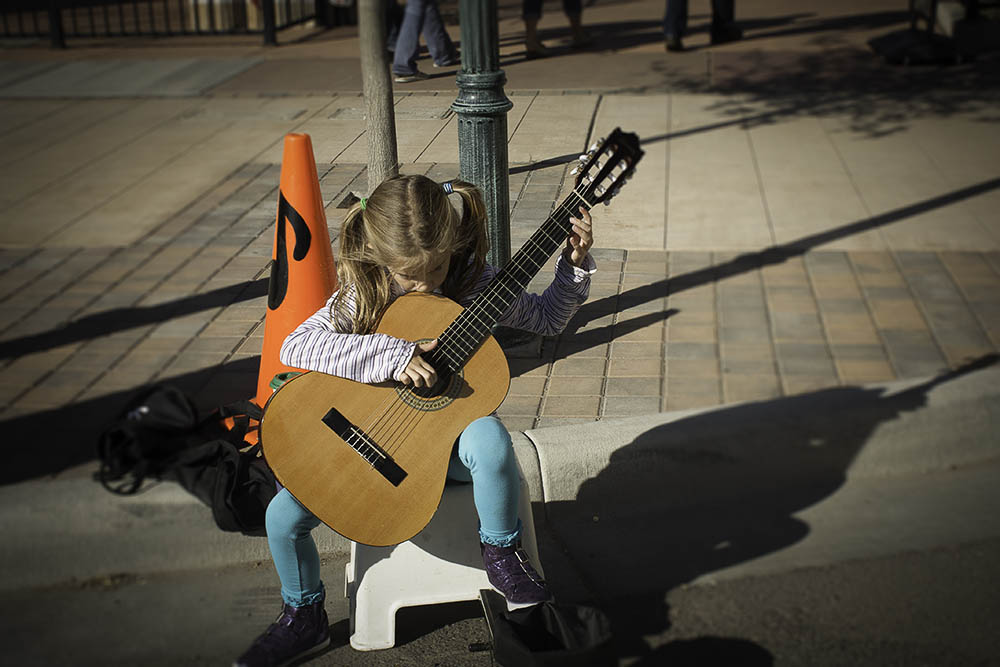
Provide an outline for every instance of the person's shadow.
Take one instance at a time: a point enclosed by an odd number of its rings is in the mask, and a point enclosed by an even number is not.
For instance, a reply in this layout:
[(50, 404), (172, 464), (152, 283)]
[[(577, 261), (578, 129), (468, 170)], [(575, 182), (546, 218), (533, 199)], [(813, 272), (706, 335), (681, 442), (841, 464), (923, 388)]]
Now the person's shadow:
[(540, 541), (541, 557), (558, 600), (590, 600), (610, 615), (620, 656), (643, 656), (643, 664), (712, 664), (711, 657), (730, 656), (729, 664), (770, 665), (769, 652), (749, 641), (714, 637), (695, 642), (671, 642), (651, 653), (642, 636), (670, 629), (667, 592), (700, 576), (782, 549), (803, 539), (811, 528), (794, 514), (831, 496), (845, 483), (847, 469), (878, 426), (925, 405), (929, 389), (963, 374), (995, 364), (997, 355), (991, 355), (906, 390), (889, 394), (883, 388), (838, 387), (796, 396), (709, 410), (652, 428), (611, 454), (608, 466), (580, 486), (575, 500), (535, 504), (534, 517), (544, 516), (544, 530), (553, 539)]

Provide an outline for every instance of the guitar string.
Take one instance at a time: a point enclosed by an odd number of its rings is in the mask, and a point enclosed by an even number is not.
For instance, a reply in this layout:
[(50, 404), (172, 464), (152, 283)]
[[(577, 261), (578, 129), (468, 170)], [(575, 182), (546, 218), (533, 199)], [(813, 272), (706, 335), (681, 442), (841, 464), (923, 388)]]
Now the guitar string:
[[(417, 422), (421, 421), (426, 411), (413, 408), (412, 406), (407, 405), (403, 399), (406, 394), (413, 395), (413, 389), (407, 385), (400, 393), (395, 391), (391, 394), (383, 401), (382, 405), (389, 403), (389, 409), (384, 411), (383, 415), (387, 414), (392, 410), (393, 406), (399, 406), (399, 408), (410, 407), (410, 418), (402, 420), (404, 423), (408, 422), (412, 424), (415, 418)], [(455, 335), (459, 338), (455, 341), (455, 345), (461, 353), (463, 357), (468, 356), (475, 348), (477, 343), (473, 341), (468, 342), (470, 346), (468, 350), (463, 350), (461, 344), (462, 339), (460, 334), (467, 335), (469, 330), (472, 326), (471, 323), (467, 326), (463, 323), (459, 321), (459, 326), (455, 331)], [(575, 187), (571, 194), (557, 207), (556, 211), (562, 213), (567, 213), (571, 216), (575, 210), (565, 204), (571, 200), (572, 195), (576, 195), (589, 209), (592, 205)], [(475, 302), (469, 309), (471, 317), (478, 321), (480, 325), (484, 325), (485, 331), (480, 331), (477, 326), (473, 331), (481, 338), (491, 327), (484, 322), (475, 312)], [(448, 361), (454, 364), (456, 368), (451, 370), (454, 372), (463, 365), (460, 360), (456, 360), (448, 353), (447, 346), (443, 346), (438, 353), (444, 355)], [(362, 430), (356, 429), (352, 431), (350, 438), (356, 442), (364, 442), (366, 433)], [(551, 243), (555, 243), (557, 248), (562, 238), (554, 239), (545, 230), (543, 225), (538, 231)], [(533, 275), (540, 268), (541, 264), (533, 260), (529, 255), (525, 254), (524, 258), (529, 260), (536, 265), (527, 273)], [(512, 290), (505, 284), (500, 282), (497, 289), (503, 288), (512, 296), (516, 297), (519, 293)], [(376, 426), (381, 419), (379, 418), (372, 419), (378, 413), (377, 409), (367, 421), (372, 427)], [(377, 449), (373, 449), (369, 443), (364, 443), (366, 448), (377, 458), (381, 457), (381, 453)], [(534, 244), (536, 249), (546, 249), (534, 241), (534, 235), (528, 240), (528, 244)], [(405, 437), (401, 442), (396, 445), (391, 447), (391, 451), (396, 451), (406, 442)], [(525, 266), (519, 266), (517, 260), (511, 264), (516, 268), (521, 270), (525, 270)], [(375, 463), (364, 453), (360, 454), (374, 467)], [(499, 310), (497, 317), (504, 312), (509, 305), (505, 303), (505, 307)], [(479, 310), (481, 311), (485, 310), (486, 305), (490, 305), (487, 299)], [(415, 423), (406, 431), (411, 434), (413, 429), (417, 427)], [(546, 253), (546, 259), (550, 256), (552, 251)], [(378, 442), (373, 438), (370, 438), (374, 444)], [(403, 409), (404, 418), (407, 412)], [(578, 202), (575, 207), (579, 207), (580, 203)], [(390, 446), (392, 437), (390, 437)], [(354, 445), (354, 441), (350, 444)]]
[(366, 420), (359, 425), (361, 429), (376, 441), (380, 440), (379, 429), (386, 416), (392, 411), (398, 398), (397, 389), (396, 384), (388, 388), (392, 391), (387, 392), (387, 396), (377, 408), (371, 412)]
[[(457, 321), (458, 327), (453, 331), (457, 335), (467, 334), (471, 329), (479, 337), (492, 327), (479, 316), (483, 315), (489, 319), (495, 319), (484, 312), (487, 307), (495, 308), (500, 316), (510, 304), (504, 299), (504, 308), (499, 308), (489, 299), (482, 300), (482, 305), (478, 299), (464, 311)], [(523, 254), (519, 252), (509, 266), (533, 275), (540, 268), (541, 264), (533, 260), (527, 253), (522, 258), (536, 265), (529, 269), (520, 262)], [(505, 289), (511, 296), (516, 298), (519, 293), (512, 290), (502, 281), (495, 282), (496, 290)], [(456, 344), (465, 357), (475, 346), (474, 342), (466, 349), (462, 349), (463, 338), (459, 338)], [(554, 238), (545, 231), (544, 226), (538, 230), (551, 242), (559, 243), (562, 238)], [(546, 250), (543, 246), (537, 243), (533, 235), (525, 245), (533, 245), (536, 250)], [(469, 318), (476, 320), (482, 326), (482, 330), (473, 326), (472, 322), (466, 324), (461, 320)], [(561, 203), (557, 210), (563, 212), (572, 210), (567, 206)], [(587, 203), (585, 199), (574, 190), (583, 202)], [(551, 255), (551, 251), (546, 254), (546, 259)], [(572, 197), (567, 196), (567, 201)], [(468, 318), (464, 317), (468, 313)]]
[[(374, 425), (368, 428), (379, 431), (380, 436), (372, 439), (381, 443), (381, 447), (389, 455), (395, 454), (419, 424), (426, 411), (412, 406), (404, 399), (414, 394), (414, 389), (408, 386), (400, 392), (396, 392), (386, 400), (396, 399), (378, 416), (379, 410), (375, 410), (367, 422)], [(468, 336), (471, 329), (480, 339), (492, 328), (478, 316), (485, 314), (485, 304), (477, 310), (474, 303), (466, 312), (481, 325), (473, 326), (471, 322), (467, 325), (460, 321), (458, 328), (453, 331), (457, 337), (453, 344), (465, 358), (476, 348), (476, 340), (468, 341), (461, 336)], [(565, 213), (572, 215), (574, 205), (586, 204), (590, 206), (585, 197), (575, 190), (558, 206), (554, 215)], [(529, 272), (517, 257), (511, 265), (515, 268), (533, 275), (540, 267), (540, 263), (528, 254), (523, 254), (523, 259), (534, 265)], [(445, 345), (438, 352), (455, 366), (454, 372), (464, 364), (453, 358)], [(551, 243), (558, 245), (561, 241), (562, 233), (555, 239), (545, 230), (544, 225), (538, 231)], [(532, 237), (526, 245), (534, 245), (536, 249), (547, 250)], [(519, 293), (512, 290), (503, 283), (498, 283), (499, 287), (505, 289), (512, 296), (516, 297)], [(580, 201), (568, 204), (573, 198), (574, 194)], [(509, 305), (505, 303), (505, 307), (497, 310), (502, 314)], [(552, 254), (550, 250), (546, 255), (546, 259)]]
[[(457, 336), (454, 345), (464, 356), (468, 356), (475, 348), (477, 344), (475, 340), (470, 341), (463, 339), (462, 335), (468, 336), (470, 330), (475, 333), (478, 340), (492, 328), (478, 316), (484, 314), (485, 306), (481, 307), (478, 314), (474, 305), (465, 311), (480, 324), (476, 327), (471, 322), (467, 325), (460, 321), (458, 328), (453, 331)], [(387, 450), (390, 454), (397, 452), (420, 422), (426, 411), (412, 407), (408, 418), (396, 423), (389, 437), (383, 441)], [(569, 195), (565, 201), (557, 207), (557, 213), (572, 213), (571, 205), (565, 204), (573, 199)], [(447, 345), (439, 348), (440, 352), (457, 367), (461, 367), (461, 363), (448, 354)], [(551, 243), (560, 244), (562, 235), (554, 239), (543, 227), (538, 230)], [(534, 274), (541, 265), (528, 255), (522, 257), (534, 265), (528, 273)], [(512, 290), (501, 282), (499, 286), (504, 289), (512, 296), (516, 297), (519, 293)], [(589, 204), (581, 194), (574, 189), (573, 193), (585, 204)], [(534, 244), (536, 249), (547, 250), (532, 238), (529, 243)], [(513, 267), (523, 270), (527, 269), (515, 259)], [(502, 314), (509, 304), (505, 304), (505, 308), (496, 308)], [(551, 255), (550, 251), (546, 253), (546, 258)], [(412, 393), (413, 389), (405, 393)]]
[[(374, 442), (381, 442), (382, 449), (389, 455), (396, 453), (416, 427), (426, 411), (412, 406), (405, 399), (415, 392), (408, 386), (400, 392), (395, 391), (367, 418), (365, 430)], [(477, 346), (475, 339), (470, 341), (462, 338), (473, 331), (479, 339), (491, 328), (479, 315), (492, 319), (484, 310), (489, 305), (488, 300), (477, 311), (476, 302), (465, 311), (482, 326), (484, 330), (459, 321), (459, 327), (453, 331), (458, 339), (453, 343), (463, 357), (467, 357)], [(552, 217), (562, 213), (572, 216), (574, 209), (582, 204), (592, 206), (581, 193), (576, 188), (556, 208)], [(533, 275), (542, 264), (535, 261), (528, 252), (511, 263), (511, 267)], [(439, 353), (456, 366), (451, 372), (456, 372), (463, 364), (451, 356), (445, 346)], [(558, 248), (562, 238), (553, 238), (542, 224), (538, 232)], [(544, 246), (537, 242), (534, 235), (527, 241), (526, 246), (533, 245), (535, 250), (547, 250)], [(500, 281), (497, 290), (504, 288), (514, 298), (519, 294)], [(522, 258), (535, 266), (529, 270), (520, 262)], [(501, 315), (509, 305), (505, 303), (505, 307), (499, 310)], [(375, 438), (375, 432), (386, 435)], [(546, 253), (546, 261), (554, 250)], [(572, 202), (574, 194), (580, 201)]]
[[(405, 400), (413, 395), (414, 388), (407, 386), (401, 388), (397, 385), (388, 400), (396, 399), (381, 415), (376, 415), (377, 410), (369, 419), (373, 433), (384, 433), (388, 431), (387, 435), (379, 435), (379, 441), (390, 444), (399, 430), (400, 424), (400, 413), (405, 418), (408, 406), (412, 409), (411, 401)], [(438, 348), (456, 368), (460, 367), (460, 363), (439, 346)]]
[[(519, 295), (521, 290), (514, 291), (503, 281), (494, 282), (495, 287), (488, 287), (486, 293), (487, 299), (478, 300), (462, 313), (451, 332), (456, 338), (449, 341), (464, 357), (468, 356), (489, 332), (496, 321)], [(513, 269), (520, 270), (532, 276), (540, 267), (540, 263), (525, 254), (524, 259), (534, 265), (529, 268), (516, 260), (510, 265)], [(535, 249), (546, 250), (544, 246), (540, 245), (533, 239), (529, 239), (528, 244), (534, 245)], [(554, 239), (547, 232), (543, 232), (543, 236), (551, 242), (560, 240)], [(501, 290), (506, 291), (509, 296), (504, 296)], [(495, 311), (494, 313), (487, 312), (487, 309)], [(545, 257), (551, 256), (551, 251)], [(502, 305), (497, 305), (498, 300)]]

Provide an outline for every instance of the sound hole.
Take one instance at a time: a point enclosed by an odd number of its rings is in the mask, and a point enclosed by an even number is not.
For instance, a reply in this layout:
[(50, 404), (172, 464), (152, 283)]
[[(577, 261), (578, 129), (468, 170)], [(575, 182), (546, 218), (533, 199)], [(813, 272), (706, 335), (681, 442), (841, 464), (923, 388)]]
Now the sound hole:
[(451, 373), (444, 377), (439, 373), (437, 382), (430, 387), (412, 387), (412, 392), (420, 398), (429, 399), (434, 398), (446, 393), (451, 385), (452, 378)]
[(463, 372), (459, 371), (444, 376), (439, 373), (437, 383), (430, 387), (414, 387), (401, 384), (397, 385), (396, 390), (399, 397), (409, 406), (419, 410), (426, 411), (438, 410), (446, 406), (458, 397), (464, 383)]

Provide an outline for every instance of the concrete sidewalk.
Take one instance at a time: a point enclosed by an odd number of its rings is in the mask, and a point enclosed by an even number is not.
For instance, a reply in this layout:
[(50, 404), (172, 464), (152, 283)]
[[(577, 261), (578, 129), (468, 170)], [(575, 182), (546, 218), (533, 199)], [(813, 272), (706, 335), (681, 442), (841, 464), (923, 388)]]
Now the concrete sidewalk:
[[(1000, 352), (1000, 137), (995, 130), (1000, 81), (995, 57), (952, 68), (894, 69), (872, 57), (865, 41), (906, 24), (898, 2), (797, 3), (757, 0), (737, 6), (746, 39), (719, 48), (707, 45), (708, 2), (692, 2), (690, 52), (667, 55), (661, 42), (662, 1), (594, 2), (584, 12), (598, 45), (581, 53), (569, 49), (565, 16), (550, 6), (540, 25), (555, 57), (525, 61), (517, 3), (501, 2), (501, 60), (508, 79), (511, 227), (515, 250), (571, 188), (570, 165), (589, 142), (617, 126), (640, 135), (646, 155), (635, 177), (609, 207), (595, 210), (598, 265), (590, 298), (566, 331), (511, 358), (511, 391), (500, 410), (531, 480), (552, 571), (564, 572), (558, 586), (577, 596), (608, 593), (592, 582), (610, 554), (589, 550), (561, 526), (589, 527), (602, 539), (626, 539), (641, 522), (613, 492), (637, 482), (636, 491), (659, 497), (659, 484), (640, 475), (643, 462), (733, 463), (706, 438), (737, 444), (747, 428), (763, 441), (782, 437), (757, 425), (776, 416), (808, 447), (817, 438), (852, 450), (822, 471), (820, 491), (809, 492), (741, 461), (743, 491), (770, 480), (782, 500), (779, 528), (752, 521), (763, 537), (720, 553), (713, 546), (744, 535), (732, 516), (709, 515), (707, 536), (690, 524), (676, 536), (698, 546), (651, 590), (660, 596), (679, 583), (801, 567), (835, 543), (852, 515), (881, 499), (916, 508), (971, 488), (920, 531), (910, 514), (873, 516), (864, 536), (884, 531), (900, 541), (829, 552), (845, 559), (998, 536), (991, 517), (997, 437), (995, 368), (980, 369), (924, 389), (925, 405), (890, 400), (906, 388)], [(207, 408), (255, 394), (283, 137), (289, 131), (311, 134), (332, 241), (336, 244), (345, 196), (366, 189), (366, 141), (355, 30), (284, 33), (276, 50), (242, 38), (94, 42), (55, 53), (39, 46), (0, 50), (0, 145), (4, 154), (0, 246), (0, 415), (10, 447), (2, 475), (3, 523), (18, 538), (0, 553), (5, 595), (134, 575), (268, 561), (264, 542), (218, 532), (205, 508), (175, 487), (162, 484), (128, 500), (109, 495), (93, 482), (95, 436), (139, 386), (167, 380), (191, 392)], [(434, 78), (395, 88), (400, 169), (445, 181), (458, 175), (454, 70), (434, 71)], [(695, 434), (696, 451), (642, 438), (673, 429)], [(340, 564), (345, 543), (317, 530), (325, 556)], [(886, 478), (851, 477), (851, 461), (875, 465)], [(798, 459), (792, 445), (757, 463)], [(948, 526), (949, 508), (974, 518)], [(800, 541), (803, 521), (814, 526), (814, 541)], [(622, 589), (644, 584), (634, 572)], [(758, 518), (776, 509), (756, 504)]]

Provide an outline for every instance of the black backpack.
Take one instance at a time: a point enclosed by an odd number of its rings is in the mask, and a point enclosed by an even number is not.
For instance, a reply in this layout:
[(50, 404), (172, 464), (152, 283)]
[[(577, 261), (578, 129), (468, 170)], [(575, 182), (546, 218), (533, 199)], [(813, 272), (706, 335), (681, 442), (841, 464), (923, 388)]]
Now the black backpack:
[[(194, 404), (182, 391), (170, 385), (158, 385), (144, 391), (129, 403), (118, 418), (101, 433), (97, 445), (100, 467), (95, 477), (109, 491), (122, 495), (135, 494), (146, 479), (175, 481), (212, 509), (213, 517), (219, 529), (253, 535), (265, 535), (264, 518), (267, 506), (277, 489), (274, 476), (260, 453), (260, 445), (244, 441), (246, 434), (261, 417), (261, 409), (250, 401), (242, 401), (219, 408), (200, 420)], [(232, 426), (224, 424), (228, 417)]]

